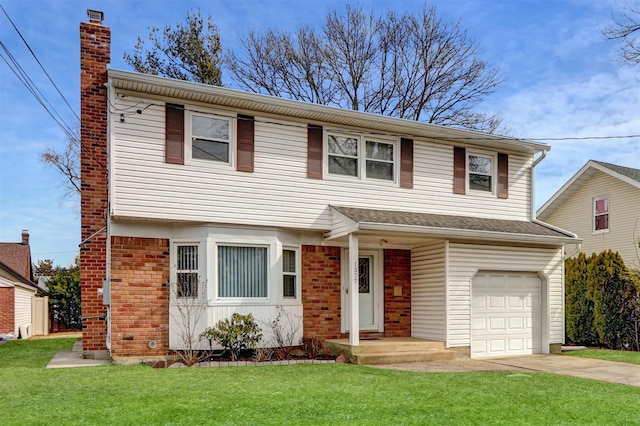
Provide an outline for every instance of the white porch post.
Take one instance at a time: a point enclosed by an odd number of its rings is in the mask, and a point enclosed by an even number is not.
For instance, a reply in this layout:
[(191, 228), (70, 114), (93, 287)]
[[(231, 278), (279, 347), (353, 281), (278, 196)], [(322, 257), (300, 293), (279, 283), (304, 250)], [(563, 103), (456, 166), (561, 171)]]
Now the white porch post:
[(351, 233), (349, 235), (349, 275), (348, 294), (349, 308), (350, 315), (348, 319), (349, 323), (349, 346), (359, 346), (359, 267), (359, 258), (358, 237)]

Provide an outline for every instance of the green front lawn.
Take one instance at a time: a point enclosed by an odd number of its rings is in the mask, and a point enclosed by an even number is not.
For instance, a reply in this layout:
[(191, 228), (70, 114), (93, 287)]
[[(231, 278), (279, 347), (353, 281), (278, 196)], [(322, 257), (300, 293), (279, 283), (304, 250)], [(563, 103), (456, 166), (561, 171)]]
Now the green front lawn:
[(624, 351), (600, 349), (587, 349), (583, 350), (564, 352), (563, 355), (590, 358), (599, 359), (637, 364), (640, 364), (640, 352)]
[(241, 424), (254, 425), (381, 424), (623, 424), (636, 423), (640, 417), (640, 388), (546, 374), (476, 373), (417, 373), (379, 369), (343, 364), (209, 368), (157, 369), (141, 366), (122, 367), (110, 366), (45, 370), (40, 355), (33, 357), (31, 353), (55, 352), (54, 346), (69, 350), (71, 341), (61, 342), (41, 340), (0, 344), (0, 421), (3, 425), (24, 424), (70, 425), (113, 424), (137, 425), (170, 424)]

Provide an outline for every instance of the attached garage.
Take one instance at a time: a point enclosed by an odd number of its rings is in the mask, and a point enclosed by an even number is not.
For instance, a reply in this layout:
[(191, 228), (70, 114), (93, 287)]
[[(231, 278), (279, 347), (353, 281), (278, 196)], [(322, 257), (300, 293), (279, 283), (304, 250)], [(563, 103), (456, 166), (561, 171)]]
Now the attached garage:
[(475, 358), (533, 354), (542, 352), (542, 283), (540, 278), (536, 273), (523, 272), (481, 271), (474, 278), (472, 284), (471, 331), (471, 357)]

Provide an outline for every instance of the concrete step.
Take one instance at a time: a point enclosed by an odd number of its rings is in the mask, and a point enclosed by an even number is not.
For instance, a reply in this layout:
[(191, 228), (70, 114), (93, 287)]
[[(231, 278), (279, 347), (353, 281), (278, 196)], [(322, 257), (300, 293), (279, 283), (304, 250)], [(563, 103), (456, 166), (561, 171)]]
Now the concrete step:
[(361, 341), (359, 346), (355, 347), (351, 347), (352, 354), (373, 354), (380, 353), (403, 352), (416, 352), (440, 350), (445, 350), (445, 342), (412, 340), (388, 340), (382, 339), (380, 340), (365, 340)]
[(355, 363), (363, 365), (375, 365), (397, 363), (420, 362), (446, 360), (450, 360), (454, 359), (456, 355), (455, 352), (444, 349), (442, 350), (435, 350), (415, 352), (416, 351), (406, 352), (401, 352), (397, 351), (391, 352), (367, 353), (353, 354), (355, 361)]

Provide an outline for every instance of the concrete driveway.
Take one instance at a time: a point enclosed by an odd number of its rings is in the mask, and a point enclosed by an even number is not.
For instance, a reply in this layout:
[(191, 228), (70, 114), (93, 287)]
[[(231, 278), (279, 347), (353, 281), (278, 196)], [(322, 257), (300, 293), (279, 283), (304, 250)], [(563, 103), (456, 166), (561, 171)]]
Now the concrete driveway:
[(635, 386), (640, 388), (640, 365), (627, 363), (560, 355), (529, 355), (527, 356), (509, 357), (485, 360), (485, 361), (503, 366), (526, 370), (551, 373), (576, 377)]
[(452, 360), (378, 365), (370, 367), (393, 369), (418, 372), (543, 372), (603, 381), (640, 387), (640, 365), (570, 356), (556, 355), (529, 355), (524, 356), (484, 359), (478, 359), (460, 358)]

